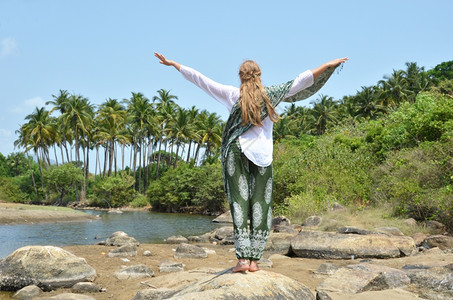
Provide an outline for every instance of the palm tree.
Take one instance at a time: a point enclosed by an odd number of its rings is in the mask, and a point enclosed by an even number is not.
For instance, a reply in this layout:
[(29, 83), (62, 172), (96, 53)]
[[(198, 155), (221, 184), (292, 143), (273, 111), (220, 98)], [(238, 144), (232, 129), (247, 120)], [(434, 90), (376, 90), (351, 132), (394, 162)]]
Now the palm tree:
[(196, 130), (197, 126), (196, 122), (199, 111), (195, 106), (191, 106), (193, 107), (188, 111), (189, 117), (189, 122), (191, 125), (192, 130), (188, 134), (188, 140), (189, 146), (187, 155), (186, 162), (189, 163), (191, 150), (192, 142), (197, 139), (198, 134)]
[(172, 117), (174, 108), (174, 100), (178, 99), (178, 97), (170, 94), (170, 92), (163, 89), (157, 90), (158, 96), (153, 96), (153, 102), (157, 102), (156, 107), (157, 113), (158, 111), (159, 117), (158, 115), (160, 126), (160, 133), (158, 137), (159, 141), (158, 159), (156, 169), (156, 174), (155, 178), (158, 179), (159, 175), (159, 171), (161, 158), (161, 147), (164, 140), (165, 139), (164, 134), (166, 125)]
[(380, 93), (381, 105), (388, 106), (392, 106), (397, 105), (403, 102), (409, 100), (413, 96), (414, 92), (409, 89), (408, 82), (405, 76), (404, 71), (400, 70), (394, 70), (391, 76), (383, 77), (387, 80), (381, 80), (377, 83), (380, 87)]
[(337, 115), (338, 115), (336, 103), (334, 102), (332, 97), (329, 97), (324, 95), (320, 95), (319, 101), (312, 102), (313, 106), (311, 111), (313, 116), (315, 120), (316, 132), (317, 135), (322, 135), (325, 131), (329, 122), (337, 122)]
[(215, 113), (210, 113), (204, 110), (200, 114), (198, 125), (198, 134), (200, 137), (200, 142), (197, 147), (196, 154), (195, 154), (197, 158), (199, 150), (202, 145), (205, 145), (206, 148), (204, 156), (206, 161), (210, 154), (214, 152), (212, 148), (216, 148), (220, 147), (224, 123), (219, 116)]
[(380, 104), (379, 103), (378, 93), (374, 87), (362, 87), (362, 90), (357, 92), (356, 96), (354, 97), (354, 101), (356, 105), (356, 111), (355, 115), (361, 117), (366, 118), (373, 119), (385, 111), (385, 107)]
[[(52, 95), (54, 101), (47, 101), (46, 104), (47, 105), (51, 104), (55, 106), (50, 110), (50, 114), (57, 109), (60, 113), (60, 118), (65, 112), (66, 112), (69, 100), (70, 94), (65, 90), (60, 90), (60, 95)], [(65, 147), (67, 160), (69, 161), (69, 157), (68, 150), (66, 144), (67, 137), (66, 136), (66, 124), (59, 118), (58, 122), (59, 130), (60, 135), (59, 144), (61, 150), (62, 160), (63, 165), (65, 163), (62, 148), (63, 145)]]

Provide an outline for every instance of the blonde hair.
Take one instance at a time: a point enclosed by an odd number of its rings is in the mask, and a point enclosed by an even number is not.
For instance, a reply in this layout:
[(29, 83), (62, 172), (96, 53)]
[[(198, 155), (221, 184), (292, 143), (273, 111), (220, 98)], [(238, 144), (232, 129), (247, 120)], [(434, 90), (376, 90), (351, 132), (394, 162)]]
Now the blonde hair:
[(239, 76), (241, 81), (240, 92), (239, 106), (242, 112), (243, 125), (250, 123), (258, 126), (262, 126), (260, 114), (263, 101), (265, 105), (270, 119), (274, 122), (278, 121), (279, 117), (266, 94), (263, 86), (261, 82), (261, 71), (257, 63), (251, 60), (245, 60), (239, 68)]

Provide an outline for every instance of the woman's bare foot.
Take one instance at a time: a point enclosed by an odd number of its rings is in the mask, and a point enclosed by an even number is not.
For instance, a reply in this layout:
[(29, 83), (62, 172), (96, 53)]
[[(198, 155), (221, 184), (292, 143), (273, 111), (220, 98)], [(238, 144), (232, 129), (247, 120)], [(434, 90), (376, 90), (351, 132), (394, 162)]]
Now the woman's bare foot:
[(249, 261), (246, 259), (239, 259), (238, 263), (237, 264), (232, 270), (233, 273), (237, 272), (241, 272), (248, 271), (250, 266), (249, 265)]
[(258, 265), (256, 260), (251, 260), (250, 263), (250, 265), (248, 270), (251, 272), (261, 271), (260, 270), (260, 269)]

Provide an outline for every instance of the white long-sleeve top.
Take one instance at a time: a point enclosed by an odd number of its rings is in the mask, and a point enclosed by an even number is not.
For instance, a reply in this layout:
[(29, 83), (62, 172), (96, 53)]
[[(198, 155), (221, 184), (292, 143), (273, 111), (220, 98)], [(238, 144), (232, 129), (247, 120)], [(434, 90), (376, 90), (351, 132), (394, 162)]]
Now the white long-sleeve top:
[[(258, 166), (263, 167), (269, 166), (272, 162), (273, 148), (273, 140), (272, 136), (273, 130), (273, 123), (268, 116), (263, 121), (261, 126), (253, 126), (247, 131), (239, 137), (239, 141), (242, 151), (248, 159)], [(197, 71), (189, 67), (181, 65), (180, 70), (181, 74), (189, 81), (193, 83), (219, 102), (226, 106), (230, 113), (233, 106), (240, 97), (240, 92), (239, 88), (233, 86), (225, 85), (216, 82)], [(298, 92), (311, 86), (314, 81), (312, 71), (308, 70), (299, 75), (294, 81), (290, 89), (285, 98), (292, 96)]]

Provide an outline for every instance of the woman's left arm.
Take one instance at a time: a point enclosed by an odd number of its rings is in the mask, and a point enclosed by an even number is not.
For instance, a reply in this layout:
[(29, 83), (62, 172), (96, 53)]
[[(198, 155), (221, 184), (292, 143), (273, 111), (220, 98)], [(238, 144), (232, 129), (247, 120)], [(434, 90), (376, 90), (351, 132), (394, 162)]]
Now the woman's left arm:
[(350, 59), (348, 57), (344, 57), (344, 58), (335, 59), (326, 63), (325, 63), (318, 67), (312, 70), (313, 76), (314, 79), (318, 77), (318, 76), (329, 68), (331, 67), (335, 67), (342, 63), (343, 63)]

